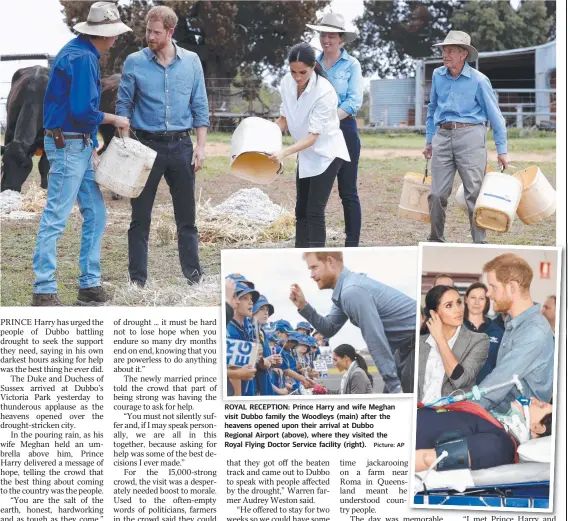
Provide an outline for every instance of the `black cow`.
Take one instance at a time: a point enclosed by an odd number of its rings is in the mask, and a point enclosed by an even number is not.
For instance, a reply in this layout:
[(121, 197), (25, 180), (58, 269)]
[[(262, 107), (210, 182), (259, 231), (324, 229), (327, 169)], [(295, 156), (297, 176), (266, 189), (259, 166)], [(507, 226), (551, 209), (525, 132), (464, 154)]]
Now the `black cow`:
[[(11, 89), (7, 99), (7, 128), (5, 136), (5, 144), (2, 149), (3, 174), (1, 184), (1, 191), (9, 189), (20, 192), (23, 185), (33, 167), (32, 158), (38, 148), (43, 148), (43, 103), (49, 77), (49, 69), (41, 66), (35, 66), (17, 70), (12, 79)], [(42, 153), (39, 165), (42, 188), (47, 188), (47, 178), (49, 170), (49, 164), (44, 151)]]
[[(38, 167), (40, 172), (42, 188), (47, 188), (49, 165), (43, 146), (44, 133), (43, 122), (43, 104), (49, 76), (49, 69), (40, 66), (18, 69), (13, 77), (11, 88), (7, 101), (7, 129), (5, 137), (5, 144), (2, 149), (3, 174), (1, 184), (1, 191), (8, 190), (14, 190), (20, 192), (22, 187), (33, 167), (32, 158), (35, 153), (41, 150), (41, 157)], [(102, 79), (102, 93), (100, 109), (105, 112), (114, 113), (118, 88), (120, 80), (120, 73)], [(99, 129), (104, 139), (104, 147), (100, 152), (105, 150), (114, 134), (115, 129), (113, 125), (101, 125)]]

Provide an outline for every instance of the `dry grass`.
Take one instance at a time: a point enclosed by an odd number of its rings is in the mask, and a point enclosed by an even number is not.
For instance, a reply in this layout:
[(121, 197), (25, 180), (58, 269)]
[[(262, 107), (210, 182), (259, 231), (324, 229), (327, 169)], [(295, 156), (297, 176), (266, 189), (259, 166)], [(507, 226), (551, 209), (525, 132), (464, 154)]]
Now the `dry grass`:
[(149, 307), (156, 306), (183, 306), (187, 307), (218, 306), (220, 299), (220, 275), (206, 276), (199, 284), (189, 286), (185, 278), (179, 277), (173, 282), (171, 278), (167, 281), (154, 278), (148, 281), (143, 289), (127, 281), (123, 284), (105, 284), (105, 289), (114, 295), (108, 305), (115, 306)]
[(29, 183), (29, 189), (23, 192), (22, 199), (22, 210), (24, 211), (36, 213), (42, 213), (45, 206), (46, 200), (47, 191), (41, 188), (39, 184), (33, 183)]

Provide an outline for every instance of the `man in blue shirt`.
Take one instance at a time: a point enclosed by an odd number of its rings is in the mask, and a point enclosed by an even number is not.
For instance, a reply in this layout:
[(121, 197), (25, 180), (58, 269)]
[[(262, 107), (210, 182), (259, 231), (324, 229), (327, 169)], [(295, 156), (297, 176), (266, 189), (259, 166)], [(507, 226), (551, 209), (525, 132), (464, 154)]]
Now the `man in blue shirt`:
[(457, 170), (463, 183), (470, 221), (472, 240), (476, 243), (486, 243), (486, 231), (476, 225), (473, 214), (476, 201), (480, 191), (487, 164), (487, 120), (491, 124), (498, 155), (498, 161), (502, 168), (508, 168), (510, 159), (507, 153), (507, 133), (504, 120), (488, 78), (467, 63), (477, 60), (478, 52), (470, 43), (469, 35), (460, 31), (450, 31), (444, 42), (436, 45), (443, 47), (443, 66), (434, 70), (426, 122), (426, 144), (423, 152), (426, 159), (432, 158), (432, 177), (431, 192), (428, 198), (431, 222), (431, 233), (428, 240), (436, 242), (444, 242), (445, 212)]
[[(534, 272), (525, 260), (511, 253), (507, 253), (494, 258), (483, 267), (488, 279), (488, 295), (494, 303), (494, 309), (497, 313), (506, 312), (505, 331), (499, 349), (495, 368), (478, 386), (483, 389), (511, 380), (516, 374), (524, 387), (522, 395), (536, 398), (544, 402), (551, 402), (553, 391), (554, 365), (554, 338), (549, 324), (540, 311), (540, 305), (533, 302), (529, 292)], [(521, 394), (514, 384), (510, 387), (504, 387), (491, 392), (481, 399), (480, 404), (488, 410), (505, 414), (510, 408), (510, 403)]]
[[(308, 252), (302, 255), (319, 289), (333, 289), (333, 307), (326, 317), (322, 316), (307, 302), (301, 289), (297, 284), (292, 284), (290, 298), (302, 316), (317, 330), (328, 337), (334, 336), (348, 320), (361, 330), (363, 338), (383, 380), (385, 393), (413, 392), (413, 371), (409, 371), (413, 364), (417, 306), (414, 300), (397, 290), (361, 274), (354, 273), (344, 267), (342, 252)], [(404, 383), (398, 373), (409, 375)]]
[[(116, 107), (116, 113), (129, 118), (136, 136), (142, 143), (157, 151), (157, 156), (144, 189), (138, 198), (131, 199), (132, 217), (128, 233), (129, 273), (132, 282), (142, 287), (147, 281), (148, 247), (152, 210), (158, 186), (163, 175), (170, 189), (177, 228), (179, 257), (183, 274), (190, 285), (201, 281), (202, 273), (198, 251), (198, 231), (195, 224), (195, 173), (201, 169), (204, 163), (206, 138), (209, 121), (208, 103), (202, 66), (197, 55), (174, 44), (171, 39), (178, 20), (173, 10), (166, 6), (155, 6), (146, 15), (146, 35), (148, 47), (127, 57), (123, 69)], [(197, 144), (194, 150), (189, 133), (191, 128), (196, 128)]]
[(101, 244), (106, 218), (106, 210), (103, 198), (94, 178), (94, 171), (99, 161), (97, 154), (97, 128), (100, 123), (112, 124), (119, 129), (129, 129), (129, 121), (125, 118), (99, 111), (101, 92), (99, 57), (110, 49), (115, 42), (117, 36), (131, 29), (122, 23), (116, 5), (110, 2), (97, 2), (92, 5), (86, 22), (79, 23), (73, 27), (81, 35), (66, 44), (55, 57), (51, 70), (44, 101), (44, 121), (45, 135), (44, 146), (50, 165), (50, 173), (46, 204), (41, 218), (33, 260), (34, 278), (32, 306), (60, 306), (55, 278), (56, 264), (56, 244), (64, 229), (76, 199), (83, 217), (79, 263), (80, 271), (77, 305), (99, 305), (107, 300), (101, 284)]

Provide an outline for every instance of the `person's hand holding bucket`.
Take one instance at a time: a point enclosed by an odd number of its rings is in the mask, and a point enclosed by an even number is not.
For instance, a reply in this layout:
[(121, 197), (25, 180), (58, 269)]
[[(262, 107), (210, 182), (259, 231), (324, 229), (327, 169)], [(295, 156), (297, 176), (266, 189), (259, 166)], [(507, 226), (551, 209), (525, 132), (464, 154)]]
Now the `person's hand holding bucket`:
[(282, 149), (270, 155), (270, 160), (277, 164), (281, 164), (284, 160), (285, 156), (285, 151), (286, 150)]

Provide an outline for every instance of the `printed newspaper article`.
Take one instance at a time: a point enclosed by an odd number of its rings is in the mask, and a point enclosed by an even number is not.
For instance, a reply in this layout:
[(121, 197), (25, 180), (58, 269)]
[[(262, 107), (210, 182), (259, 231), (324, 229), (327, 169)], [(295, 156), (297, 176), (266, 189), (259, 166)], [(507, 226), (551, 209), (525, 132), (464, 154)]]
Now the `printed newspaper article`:
[[(47, 309), (40, 314), (16, 308), (3, 310), (1, 321), (0, 490), (2, 496), (1, 519), (16, 521), (89, 519), (129, 521), (133, 519), (177, 520), (253, 519), (262, 520), (442, 520), (468, 519), (458, 512), (410, 512), (408, 504), (412, 447), (413, 399), (371, 395), (329, 400), (301, 396), (286, 400), (222, 401), (220, 360), (219, 309), (101, 309), (95, 310), (69, 309), (65, 316)], [(497, 516), (475, 513), (473, 519), (518, 520), (532, 519), (510, 512)]]

